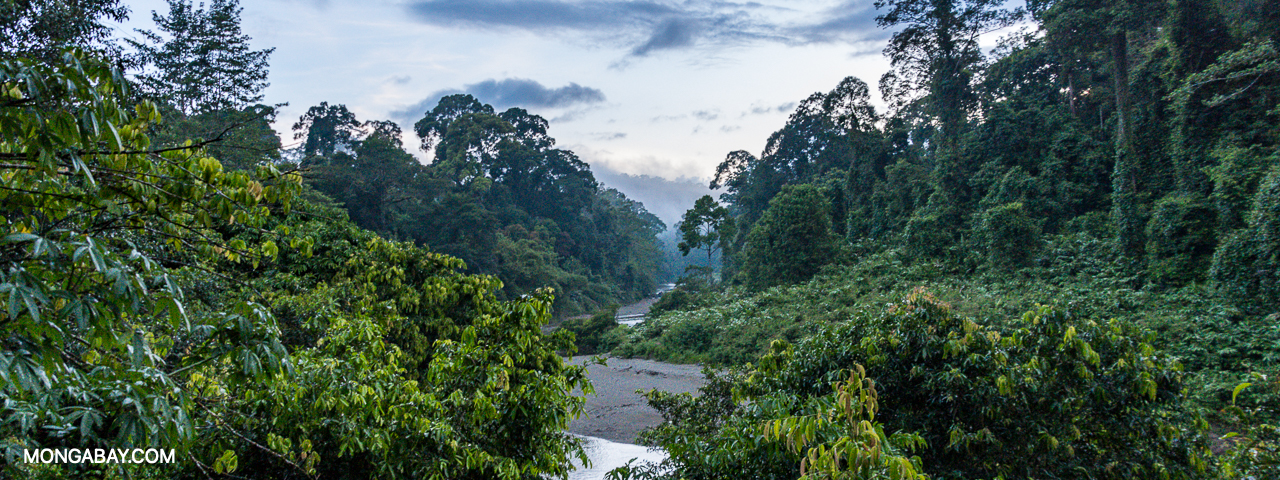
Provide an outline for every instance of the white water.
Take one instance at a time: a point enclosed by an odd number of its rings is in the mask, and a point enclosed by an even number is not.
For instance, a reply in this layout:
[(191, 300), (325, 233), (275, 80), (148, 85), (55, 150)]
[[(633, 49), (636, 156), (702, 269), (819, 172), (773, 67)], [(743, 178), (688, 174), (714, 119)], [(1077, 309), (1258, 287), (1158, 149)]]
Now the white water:
[[(634, 314), (615, 318), (617, 323), (633, 327), (645, 321), (646, 314)], [(675, 289), (676, 284), (672, 283), (668, 283), (663, 285), (657, 290), (656, 294), (660, 296)]]
[(636, 318), (622, 319), (617, 320), (617, 323), (624, 325), (631, 326), (633, 327), (639, 324), (644, 322), (645, 317), (640, 317)]
[(644, 461), (658, 463), (667, 457), (666, 453), (661, 450), (651, 450), (647, 447), (638, 445), (612, 442), (604, 439), (586, 436), (580, 436), (586, 441), (585, 448), (591, 461), (591, 468), (583, 468), (575, 459), (574, 464), (576, 469), (568, 475), (570, 480), (597, 480), (604, 479), (606, 474), (611, 470), (625, 465), (630, 459), (637, 459), (636, 465)]

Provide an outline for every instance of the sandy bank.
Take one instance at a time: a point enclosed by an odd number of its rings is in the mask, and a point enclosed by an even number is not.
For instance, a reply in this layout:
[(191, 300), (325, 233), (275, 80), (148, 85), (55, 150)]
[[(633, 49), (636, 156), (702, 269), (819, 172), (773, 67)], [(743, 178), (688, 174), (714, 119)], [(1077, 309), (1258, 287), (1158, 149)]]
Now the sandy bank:
[[(701, 365), (678, 365), (640, 359), (608, 358), (607, 366), (591, 365), (587, 366), (589, 377), (596, 389), (596, 395), (587, 396), (583, 416), (571, 422), (568, 431), (577, 434), (597, 437), (620, 443), (634, 443), (635, 437), (643, 428), (659, 425), (663, 421), (659, 413), (648, 406), (646, 400), (637, 391), (655, 389), (671, 392), (687, 392), (697, 394), (697, 389), (705, 383)], [(577, 356), (572, 359), (574, 365), (583, 365), (591, 356)]]

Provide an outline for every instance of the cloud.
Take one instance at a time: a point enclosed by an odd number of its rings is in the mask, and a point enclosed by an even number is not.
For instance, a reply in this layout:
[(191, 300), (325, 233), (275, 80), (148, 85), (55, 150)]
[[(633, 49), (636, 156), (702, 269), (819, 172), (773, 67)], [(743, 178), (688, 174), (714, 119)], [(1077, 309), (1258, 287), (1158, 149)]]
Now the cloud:
[(799, 104), (793, 101), (777, 105), (765, 105), (753, 104), (748, 111), (739, 116), (744, 117), (748, 115), (759, 115), (779, 113), (789, 113)]
[(551, 0), (425, 0), (412, 3), (406, 8), (422, 22), (446, 27), (461, 25), (489, 28), (517, 28), (537, 32), (569, 29), (574, 30), (611, 29), (619, 23), (631, 25), (651, 23), (654, 18), (679, 14), (679, 10), (671, 6), (649, 1), (597, 1), (571, 2)]
[(845, 2), (824, 12), (816, 22), (804, 22), (786, 27), (785, 31), (791, 42), (803, 44), (844, 42), (851, 43), (882, 40), (888, 38), (891, 33), (887, 30), (881, 29), (876, 25), (876, 17), (881, 14), (870, 2), (856, 1)]
[(443, 96), (466, 93), (472, 95), (482, 102), (492, 105), (496, 110), (501, 111), (512, 107), (553, 109), (595, 104), (603, 102), (607, 99), (601, 90), (573, 83), (557, 88), (549, 88), (534, 80), (517, 78), (509, 78), (501, 80), (491, 79), (468, 85), (461, 89), (445, 89), (434, 92), (421, 101), (391, 113), (391, 117), (404, 123), (411, 123), (433, 108)]
[(548, 88), (533, 80), (514, 78), (499, 80), (490, 79), (474, 84), (467, 85), (464, 90), (500, 110), (511, 107), (560, 108), (576, 105), (597, 103), (605, 101), (605, 96), (601, 90), (573, 83), (557, 88)]
[(622, 139), (627, 137), (627, 134), (623, 132), (597, 132), (591, 134), (595, 140), (606, 141)]
[[(834, 8), (804, 11), (765, 5), (759, 3), (706, 0), (665, 1), (649, 0), (415, 0), (405, 5), (409, 15), (423, 23), (448, 28), (469, 28), (508, 31), (514, 29), (545, 35), (570, 35), (596, 43), (623, 46), (628, 51), (626, 58), (638, 58), (664, 51), (706, 47), (716, 47), (762, 41), (795, 45), (838, 42), (851, 43), (864, 42), (870, 38), (883, 39), (886, 34), (875, 25), (876, 10), (866, 1), (847, 1)], [(630, 64), (625, 58), (614, 63), (613, 68), (622, 68)]]
[(397, 121), (403, 127), (407, 125), (411, 126), (437, 105), (441, 97), (464, 92), (457, 90), (440, 90), (429, 95), (421, 101), (415, 103), (390, 112), (389, 116), (392, 120)]
[(739, 130), (743, 127), (736, 125), (725, 125), (720, 127), (720, 132), (728, 133)]
[(648, 211), (662, 219), (666, 224), (671, 225), (680, 220), (685, 211), (692, 207), (695, 201), (703, 195), (715, 195), (713, 191), (708, 189), (708, 180), (683, 177), (673, 180), (645, 175), (631, 175), (617, 171), (602, 163), (592, 163), (591, 167), (595, 177), (607, 186), (623, 192), (627, 197), (642, 203)]
[(697, 119), (704, 121), (711, 121), (717, 119), (719, 116), (718, 112), (703, 110), (692, 112), (692, 116)]
[(702, 121), (711, 121), (719, 118), (719, 112), (716, 110), (700, 110), (687, 114), (665, 115), (656, 116), (649, 120), (653, 123), (678, 121), (692, 118)]
[(394, 76), (390, 78), (389, 82), (399, 85), (403, 85), (408, 83), (412, 80), (412, 76), (405, 75), (403, 76)]
[(686, 19), (670, 19), (663, 22), (644, 44), (637, 47), (630, 52), (635, 56), (647, 56), (651, 51), (660, 50), (675, 49), (692, 45), (694, 41), (695, 23)]

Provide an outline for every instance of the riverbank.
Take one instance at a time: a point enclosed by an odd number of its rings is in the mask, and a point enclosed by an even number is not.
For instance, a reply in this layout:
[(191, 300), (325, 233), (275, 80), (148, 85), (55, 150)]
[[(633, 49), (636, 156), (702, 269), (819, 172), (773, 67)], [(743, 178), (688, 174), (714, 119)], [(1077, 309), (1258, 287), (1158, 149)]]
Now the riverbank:
[[(588, 375), (596, 391), (596, 395), (587, 395), (583, 416), (571, 421), (568, 431), (575, 434), (597, 437), (620, 443), (634, 443), (639, 432), (645, 428), (656, 426), (662, 422), (662, 416), (647, 404), (645, 398), (636, 391), (655, 389), (669, 392), (697, 394), (697, 389), (706, 383), (700, 365), (680, 365), (640, 359), (607, 358), (607, 365), (592, 364), (587, 366)], [(574, 356), (572, 364), (581, 365), (587, 363), (591, 356)], [(582, 391), (576, 391), (574, 395), (582, 395)]]

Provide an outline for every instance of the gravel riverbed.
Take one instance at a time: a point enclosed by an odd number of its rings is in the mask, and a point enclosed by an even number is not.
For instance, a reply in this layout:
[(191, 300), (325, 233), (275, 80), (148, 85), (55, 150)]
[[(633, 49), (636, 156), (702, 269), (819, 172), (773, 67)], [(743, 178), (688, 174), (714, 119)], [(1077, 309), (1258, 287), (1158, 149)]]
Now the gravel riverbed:
[[(697, 394), (697, 389), (706, 383), (700, 365), (680, 365), (640, 359), (607, 358), (607, 366), (595, 364), (587, 366), (588, 375), (596, 391), (595, 395), (587, 395), (583, 416), (571, 421), (568, 431), (575, 434), (603, 438), (613, 442), (634, 443), (638, 433), (645, 428), (658, 425), (662, 422), (662, 417), (657, 411), (649, 407), (645, 399), (637, 390), (645, 391), (655, 389), (670, 392), (687, 392)], [(583, 366), (592, 356), (574, 356), (571, 363)], [(579, 390), (575, 395), (583, 394)]]

